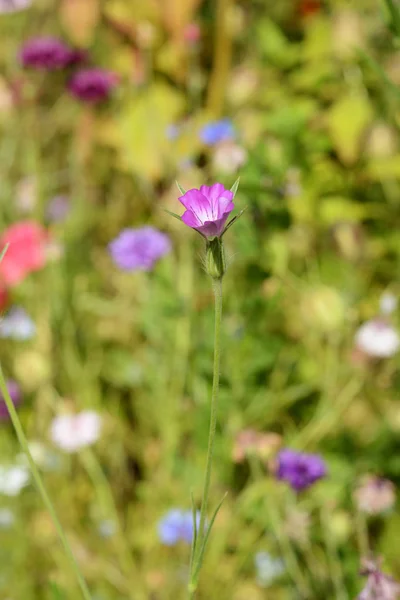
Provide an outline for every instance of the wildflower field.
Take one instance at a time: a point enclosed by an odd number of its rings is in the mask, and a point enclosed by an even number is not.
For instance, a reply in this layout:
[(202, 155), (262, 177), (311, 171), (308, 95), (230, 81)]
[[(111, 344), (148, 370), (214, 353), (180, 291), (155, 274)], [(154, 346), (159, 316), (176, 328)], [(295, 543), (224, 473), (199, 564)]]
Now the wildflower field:
[(395, 600), (400, 597), (400, 322), (400, 4), (398, 0), (62, 0), (0, 0), (0, 600)]

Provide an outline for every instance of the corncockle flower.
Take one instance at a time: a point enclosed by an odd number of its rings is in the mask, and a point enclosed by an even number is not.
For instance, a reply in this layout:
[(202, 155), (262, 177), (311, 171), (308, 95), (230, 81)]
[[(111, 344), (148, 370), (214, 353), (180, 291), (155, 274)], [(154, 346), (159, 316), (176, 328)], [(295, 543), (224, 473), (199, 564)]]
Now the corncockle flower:
[(83, 448), (91, 445), (97, 441), (100, 435), (101, 427), (101, 418), (96, 412), (87, 410), (74, 415), (61, 415), (53, 419), (51, 427), (51, 437), (54, 443), (62, 450), (68, 453), (73, 453)]
[(380, 310), (381, 314), (387, 316), (391, 314), (396, 310), (398, 301), (396, 296), (390, 292), (386, 292), (381, 295), (380, 301)]
[(70, 210), (70, 202), (69, 198), (65, 196), (60, 195), (53, 197), (49, 202), (46, 211), (46, 215), (49, 220), (53, 222), (60, 222), (64, 221), (68, 214)]
[(275, 558), (265, 551), (260, 551), (254, 556), (254, 561), (256, 572), (256, 579), (258, 584), (262, 587), (268, 587), (285, 572), (285, 566), (283, 560)]
[(234, 174), (238, 169), (244, 165), (247, 159), (247, 153), (245, 149), (234, 142), (229, 140), (217, 144), (212, 158), (213, 166), (216, 170), (227, 174)]
[(23, 465), (14, 465), (8, 466), (0, 465), (0, 494), (14, 497), (18, 495), (24, 487), (28, 484), (30, 477), (29, 471), (27, 467)]
[(358, 330), (355, 337), (355, 343), (357, 348), (366, 355), (376, 358), (388, 358), (397, 353), (400, 347), (400, 339), (396, 329), (382, 319), (373, 319), (363, 324)]
[(295, 491), (299, 492), (309, 487), (318, 480), (326, 476), (327, 472), (326, 466), (322, 458), (318, 455), (304, 453), (289, 449), (283, 449), (278, 455), (278, 467), (276, 475), (278, 479), (287, 481)]
[(186, 210), (182, 216), (182, 221), (187, 225), (195, 229), (207, 238), (219, 237), (223, 234), (228, 216), (233, 211), (234, 207), (233, 199), (234, 195), (232, 191), (225, 189), (222, 184), (217, 183), (211, 186), (204, 185), (197, 189), (192, 189), (188, 191), (183, 195), (179, 197), (179, 201), (182, 203)]
[(358, 487), (354, 492), (353, 496), (359, 510), (371, 515), (377, 515), (385, 512), (389, 510), (394, 506), (396, 499), (395, 486), (391, 481), (374, 475), (366, 475), (361, 481)]
[(68, 85), (70, 92), (78, 99), (88, 103), (94, 104), (108, 99), (112, 91), (116, 86), (118, 82), (118, 78), (116, 74), (110, 71), (99, 68), (87, 68), (79, 71), (73, 75)]
[(0, 338), (7, 339), (11, 339), (21, 341), (25, 341), (31, 339), (36, 333), (36, 325), (23, 308), (15, 306), (11, 308), (5, 316), (0, 319)]
[(171, 250), (171, 241), (167, 235), (150, 226), (138, 228), (128, 228), (123, 230), (109, 245), (109, 249), (112, 257), (116, 265), (120, 268), (127, 271), (133, 271), (138, 270), (147, 271), (151, 270), (156, 262)]
[(0, 14), (4, 14), (18, 12), (30, 7), (32, 4), (32, 0), (0, 0)]
[[(191, 544), (193, 535), (193, 516), (191, 510), (185, 511), (178, 509), (171, 509), (159, 522), (158, 527), (158, 531), (161, 542), (166, 545), (172, 546), (181, 541)], [(197, 528), (200, 522), (200, 514), (197, 510), (196, 517)]]
[[(14, 405), (14, 406), (18, 406), (21, 401), (21, 393), (20, 388), (17, 382), (13, 380), (7, 380), (6, 383), (8, 392)], [(0, 391), (0, 421), (9, 420), (9, 414), (8, 409), (3, 397), (2, 393)]]
[(24, 44), (20, 52), (20, 60), (23, 66), (33, 68), (39, 70), (57, 70), (69, 66), (74, 59), (76, 53), (71, 48), (58, 39), (53, 37), (38, 37), (29, 40)]
[(369, 559), (365, 559), (362, 564), (361, 575), (366, 576), (367, 580), (366, 584), (362, 592), (358, 595), (357, 600), (397, 600), (400, 596), (400, 584), (391, 577), (380, 570), (380, 561), (376, 561)]
[(231, 120), (227, 118), (216, 121), (210, 122), (203, 126), (200, 132), (200, 137), (203, 143), (211, 146), (223, 141), (229, 140), (234, 138), (235, 132), (233, 125)]
[(46, 263), (46, 248), (48, 237), (46, 230), (38, 223), (31, 221), (22, 221), (9, 226), (2, 235), (0, 239), (0, 248), (4, 248), (8, 244), (8, 248), (0, 264), (0, 282), (2, 282), (7, 286), (12, 287), (17, 285), (22, 282), (29, 273), (42, 269)]

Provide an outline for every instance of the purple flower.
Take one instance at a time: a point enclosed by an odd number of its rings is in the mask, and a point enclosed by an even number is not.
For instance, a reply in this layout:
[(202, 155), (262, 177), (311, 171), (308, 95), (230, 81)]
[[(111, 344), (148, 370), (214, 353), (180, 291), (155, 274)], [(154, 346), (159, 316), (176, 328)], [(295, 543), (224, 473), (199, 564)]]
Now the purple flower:
[(55, 70), (64, 68), (70, 65), (75, 60), (76, 52), (66, 45), (59, 39), (52, 37), (38, 37), (29, 40), (25, 43), (20, 52), (20, 61), (24, 67), (29, 68), (29, 67), (40, 70)]
[[(8, 380), (6, 383), (9, 394), (14, 405), (16, 406), (20, 403), (21, 399), (21, 395), (19, 385), (13, 380)], [(8, 408), (7, 407), (3, 396), (0, 391), (0, 421), (8, 420), (9, 416)]]
[(223, 232), (227, 218), (234, 208), (233, 200), (234, 194), (230, 191), (224, 188), (223, 184), (217, 183), (211, 186), (201, 186), (200, 189), (191, 189), (178, 199), (182, 203), (186, 210), (182, 216), (182, 221), (187, 225), (195, 229), (208, 238), (219, 237)]
[(167, 235), (150, 226), (146, 226), (137, 229), (131, 228), (125, 229), (110, 243), (109, 248), (112, 257), (117, 266), (122, 269), (128, 271), (142, 270), (147, 271), (151, 270), (157, 261), (171, 250), (171, 241)]
[(87, 68), (79, 71), (73, 76), (68, 85), (71, 94), (80, 100), (89, 103), (97, 103), (105, 100), (110, 96), (111, 92), (118, 83), (118, 78), (113, 72), (98, 68)]
[[(176, 545), (179, 541), (183, 541), (189, 544), (192, 542), (193, 532), (193, 517), (191, 511), (184, 511), (180, 509), (172, 509), (158, 522), (158, 531), (161, 542), (166, 545), (171, 546)], [(197, 510), (196, 517), (196, 523), (198, 528), (200, 521), (200, 512)]]
[(278, 463), (277, 478), (288, 482), (295, 491), (301, 491), (309, 487), (318, 480), (324, 477), (327, 473), (326, 466), (323, 460), (319, 455), (303, 453), (289, 449), (283, 449), (278, 455)]
[(203, 143), (211, 146), (223, 141), (229, 140), (233, 138), (235, 133), (233, 125), (230, 119), (225, 118), (220, 120), (207, 123), (200, 131), (200, 137)]

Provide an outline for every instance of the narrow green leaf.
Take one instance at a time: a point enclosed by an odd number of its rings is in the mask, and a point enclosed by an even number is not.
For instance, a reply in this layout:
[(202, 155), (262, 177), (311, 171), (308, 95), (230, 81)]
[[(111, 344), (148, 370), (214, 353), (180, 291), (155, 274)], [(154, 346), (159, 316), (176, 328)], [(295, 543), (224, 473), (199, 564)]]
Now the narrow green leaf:
[(186, 190), (180, 185), (178, 181), (176, 181), (176, 186), (177, 184), (178, 189), (183, 196), (186, 192)]
[(191, 490), (192, 519), (193, 521), (193, 535), (191, 547), (190, 564), (190, 574), (192, 574), (193, 566), (194, 559), (196, 551), (197, 538), (198, 532), (197, 534), (196, 508), (193, 495), (193, 493)]
[(392, 28), (395, 34), (400, 37), (400, 8), (398, 4), (395, 0), (385, 0), (391, 18), (391, 22)]
[(225, 234), (228, 229), (233, 225), (233, 223), (239, 219), (247, 209), (247, 207), (245, 207), (245, 208), (241, 210), (239, 214), (232, 218), (231, 221), (229, 221), (221, 235), (221, 237)]
[(236, 181), (234, 183), (230, 190), (233, 194), (233, 199), (235, 196), (239, 185), (240, 179), (240, 177), (238, 177)]
[(375, 59), (373, 58), (366, 52), (363, 49), (359, 48), (358, 51), (360, 58), (364, 60), (367, 65), (377, 74), (385, 85), (387, 90), (398, 98), (400, 98), (400, 91), (398, 87), (390, 80), (386, 73)]
[(0, 262), (1, 262), (5, 255), (8, 249), (9, 244), (7, 243), (6, 245), (0, 253)]
[(226, 492), (216, 508), (211, 519), (209, 527), (207, 529), (204, 539), (203, 544), (200, 551), (199, 556), (194, 575), (194, 581), (197, 581), (202, 564), (209, 536), (214, 523), (218, 513), (228, 493)]
[(163, 208), (163, 210), (169, 214), (171, 216), (179, 220), (180, 222), (182, 217), (177, 214), (173, 212), (166, 208)]

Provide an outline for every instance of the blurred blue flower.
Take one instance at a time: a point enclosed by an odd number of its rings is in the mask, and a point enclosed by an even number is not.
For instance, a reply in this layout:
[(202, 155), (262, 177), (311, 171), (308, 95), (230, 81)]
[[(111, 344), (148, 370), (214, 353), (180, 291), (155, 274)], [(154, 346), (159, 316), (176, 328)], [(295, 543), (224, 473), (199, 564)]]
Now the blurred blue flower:
[(0, 337), (4, 339), (11, 339), (21, 341), (25, 341), (31, 339), (36, 333), (36, 325), (23, 308), (17, 307), (12, 307), (6, 315), (0, 321)]
[(116, 265), (121, 269), (127, 271), (131, 271), (140, 270), (147, 271), (151, 270), (156, 262), (171, 250), (171, 242), (169, 237), (165, 234), (150, 226), (146, 226), (137, 229), (131, 228), (124, 229), (109, 245), (109, 249), (112, 257)]
[(283, 560), (272, 557), (268, 552), (260, 551), (255, 555), (254, 560), (257, 583), (263, 587), (268, 587), (271, 583), (285, 572), (285, 566)]
[(200, 137), (203, 143), (211, 146), (223, 141), (232, 139), (235, 135), (235, 131), (231, 120), (227, 118), (216, 121), (213, 121), (208, 123), (201, 128), (200, 133)]
[[(176, 545), (180, 540), (190, 544), (193, 537), (193, 518), (191, 510), (185, 511), (178, 509), (172, 509), (158, 522), (158, 532), (161, 542), (166, 545), (171, 546)], [(200, 521), (200, 513), (198, 510), (196, 516), (196, 523), (198, 528)]]

